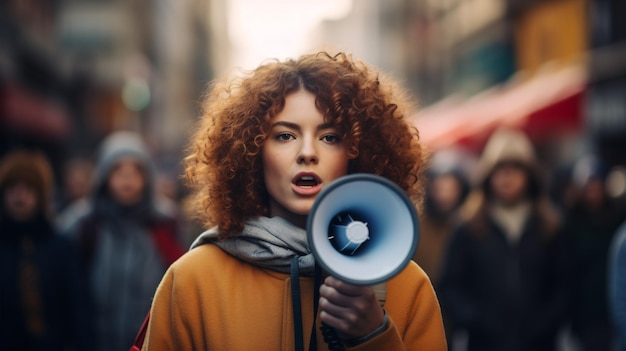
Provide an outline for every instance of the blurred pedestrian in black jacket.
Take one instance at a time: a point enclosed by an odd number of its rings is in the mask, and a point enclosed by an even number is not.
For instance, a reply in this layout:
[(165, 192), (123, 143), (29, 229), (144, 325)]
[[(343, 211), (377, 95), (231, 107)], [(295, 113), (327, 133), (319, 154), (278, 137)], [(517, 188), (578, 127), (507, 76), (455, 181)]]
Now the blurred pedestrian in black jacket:
[(624, 210), (611, 201), (605, 187), (605, 181), (608, 171), (606, 166), (597, 156), (590, 155), (580, 159), (573, 168), (572, 177), (576, 192), (575, 202), (566, 214), (565, 229), (573, 238), (575, 244), (576, 270), (576, 278), (580, 285), (576, 291), (572, 327), (572, 331), (581, 347), (581, 351), (603, 351), (610, 350), (615, 337), (609, 314), (607, 281), (609, 250), (610, 244), (617, 230), (624, 219)]
[(51, 214), (53, 182), (52, 175), (48, 162), (42, 154), (29, 151), (12, 151), (0, 162), (0, 193), (2, 202), (0, 206), (0, 350), (88, 350), (91, 335), (86, 285), (78, 263), (78, 252), (67, 239), (58, 236), (53, 227)]
[(558, 213), (548, 200), (542, 189), (532, 144), (523, 133), (511, 130), (499, 130), (490, 138), (480, 158), (478, 174), (480, 181), (464, 207), (462, 223), (450, 241), (439, 292), (443, 310), (451, 325), (467, 332), (467, 350), (472, 351), (529, 351), (556, 350), (558, 333), (565, 328), (567, 313), (571, 306), (572, 274), (571, 245), (562, 233)]

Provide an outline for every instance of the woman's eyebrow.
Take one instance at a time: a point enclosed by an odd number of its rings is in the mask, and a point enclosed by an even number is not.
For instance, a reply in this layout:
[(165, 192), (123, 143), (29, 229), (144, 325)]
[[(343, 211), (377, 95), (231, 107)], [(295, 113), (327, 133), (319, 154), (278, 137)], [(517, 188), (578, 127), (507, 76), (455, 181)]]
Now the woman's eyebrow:
[(271, 128), (282, 126), (292, 129), (299, 130), (301, 129), (299, 125), (294, 123), (284, 121), (280, 121), (273, 123), (271, 127), (273, 127)]
[[(273, 128), (278, 126), (282, 126), (299, 131), (301, 129), (300, 125), (299, 125), (295, 123), (284, 121), (279, 121), (274, 123), (271, 127)], [(334, 128), (333, 124), (331, 123), (325, 123), (318, 125), (316, 129), (319, 130), (330, 129)]]
[(318, 130), (331, 129), (335, 127), (332, 123), (322, 123), (324, 124), (320, 124), (317, 128)]

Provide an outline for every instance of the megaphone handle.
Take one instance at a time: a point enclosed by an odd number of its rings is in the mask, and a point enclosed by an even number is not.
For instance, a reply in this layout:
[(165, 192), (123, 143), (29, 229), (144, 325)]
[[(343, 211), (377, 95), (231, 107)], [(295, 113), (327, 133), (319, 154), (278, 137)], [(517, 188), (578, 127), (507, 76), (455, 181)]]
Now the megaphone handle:
[[(343, 343), (340, 339), (335, 329), (329, 326), (322, 322), (320, 329), (322, 333), (324, 341), (328, 344), (330, 351), (346, 351)], [(373, 286), (376, 296), (381, 308), (383, 308), (386, 301), (386, 282), (382, 282)], [(317, 283), (320, 278), (318, 272), (316, 272), (316, 287), (317, 287), (315, 295), (315, 310), (317, 310), (317, 302), (319, 299), (319, 283)]]
[(320, 327), (324, 340), (328, 345), (330, 351), (343, 351), (345, 350), (344, 346), (342, 342), (339, 338), (335, 329), (323, 323)]
[[(328, 345), (330, 351), (343, 351), (345, 350), (344, 346), (342, 342), (339, 338), (335, 329), (323, 323), (320, 328), (323, 335), (324, 340)], [(382, 282), (373, 286), (376, 295), (381, 308), (383, 308), (386, 301), (386, 282)]]

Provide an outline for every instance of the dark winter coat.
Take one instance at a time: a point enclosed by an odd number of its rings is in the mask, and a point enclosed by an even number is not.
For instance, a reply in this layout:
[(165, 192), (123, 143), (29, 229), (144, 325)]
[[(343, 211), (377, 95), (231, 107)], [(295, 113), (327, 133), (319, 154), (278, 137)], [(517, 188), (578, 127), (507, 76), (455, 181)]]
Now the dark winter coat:
[(539, 215), (534, 214), (528, 220), (518, 245), (510, 245), (501, 229), (490, 218), (485, 218), (486, 230), (476, 234), (469, 225), (461, 226), (455, 234), (450, 244), (439, 294), (445, 314), (453, 327), (466, 329), (468, 333), (468, 351), (556, 350), (557, 334), (564, 325), (571, 306), (572, 270), (571, 245), (565, 236), (557, 233), (549, 235), (543, 231)]
[[(56, 235), (51, 226), (45, 219), (41, 218), (25, 223), (16, 223), (5, 217), (0, 223), (0, 350), (44, 350), (48, 351), (63, 350), (90, 350), (92, 341), (89, 314), (89, 307), (86, 283), (78, 262), (78, 252), (68, 239)], [(26, 296), (34, 296), (39, 305), (42, 335), (34, 335), (28, 328), (29, 319), (39, 319), (35, 316), (26, 316), (24, 305)], [(34, 286), (26, 287), (20, 277), (20, 272), (30, 263)]]
[(575, 302), (573, 311), (572, 330), (579, 340), (584, 345), (583, 350), (609, 350), (614, 336), (609, 315), (608, 292), (608, 266), (610, 245), (620, 225), (625, 218), (621, 210), (607, 204), (606, 207), (596, 212), (591, 212), (579, 205), (573, 207), (567, 212), (565, 230), (574, 240), (577, 280), (580, 284), (579, 288), (575, 290)]

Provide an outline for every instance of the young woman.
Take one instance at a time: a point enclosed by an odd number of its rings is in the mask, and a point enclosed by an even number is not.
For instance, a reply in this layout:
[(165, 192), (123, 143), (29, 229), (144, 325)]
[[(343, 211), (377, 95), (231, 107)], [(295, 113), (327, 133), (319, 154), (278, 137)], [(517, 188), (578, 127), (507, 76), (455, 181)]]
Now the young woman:
[[(167, 271), (155, 295), (143, 350), (260, 350), (329, 349), (318, 329), (322, 322), (336, 331), (343, 347), (355, 350), (445, 350), (446, 344), (439, 306), (430, 281), (423, 271), (413, 262), (388, 282), (385, 308), (381, 308), (372, 287), (351, 285), (329, 276), (319, 286), (315, 286), (313, 257), (307, 243), (305, 227), (307, 216), (319, 192), (332, 181), (344, 175), (361, 172), (383, 176), (399, 185), (417, 203), (422, 197), (420, 178), (424, 163), (417, 131), (404, 120), (409, 106), (399, 90), (383, 82), (378, 72), (344, 54), (317, 53), (294, 60), (267, 62), (245, 76), (214, 86), (207, 97), (200, 127), (192, 140), (186, 173), (194, 194), (196, 213), (209, 230), (197, 238), (191, 249)], [(301, 317), (294, 317), (294, 304), (290, 261), (298, 256)], [(294, 326), (301, 325), (303, 333), (298, 333)]]

